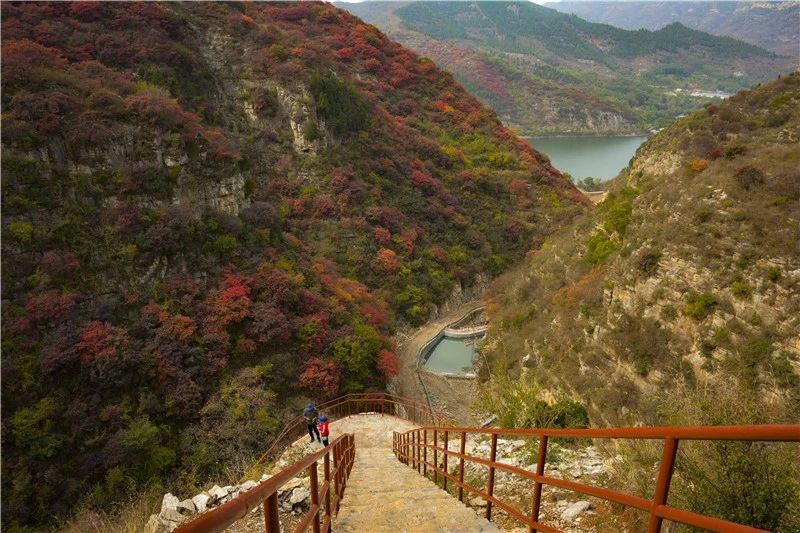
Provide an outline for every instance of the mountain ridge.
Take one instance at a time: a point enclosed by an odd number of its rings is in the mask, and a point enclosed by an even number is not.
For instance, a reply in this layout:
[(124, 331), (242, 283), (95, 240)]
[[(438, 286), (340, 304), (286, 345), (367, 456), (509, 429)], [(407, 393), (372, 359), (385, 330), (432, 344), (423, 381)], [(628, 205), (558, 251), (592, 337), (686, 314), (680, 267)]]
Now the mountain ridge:
[(615, 133), (628, 134), (661, 127), (700, 104), (703, 100), (675, 90), (689, 88), (726, 88), (731, 91), (769, 79), (790, 68), (786, 57), (782, 59), (763, 49), (725, 38), (714, 37), (676, 24), (656, 32), (643, 31), (633, 32), (590, 22), (527, 2), (416, 2), (366, 2), (359, 4), (339, 4), (381, 27), (391, 35), (452, 70), (463, 83), (499, 112), (504, 121), (526, 134)]

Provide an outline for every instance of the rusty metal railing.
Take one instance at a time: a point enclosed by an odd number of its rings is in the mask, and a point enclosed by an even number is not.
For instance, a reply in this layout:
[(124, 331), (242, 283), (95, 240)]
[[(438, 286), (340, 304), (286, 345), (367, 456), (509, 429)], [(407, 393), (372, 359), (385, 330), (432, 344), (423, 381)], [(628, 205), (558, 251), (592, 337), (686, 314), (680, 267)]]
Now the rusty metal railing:
[[(315, 407), (322, 414), (334, 419), (358, 413), (373, 412), (398, 416), (420, 425), (439, 425), (445, 422), (444, 418), (422, 403), (388, 393), (351, 393), (320, 404)], [(282, 430), (273, 440), (270, 446), (256, 462), (260, 464), (273, 457), (276, 453), (301, 436), (306, 432), (306, 422), (302, 416), (298, 416), (286, 424)]]
[[(263, 505), (265, 531), (269, 533), (279, 533), (281, 530), (278, 511), (278, 490), (302, 471), (307, 470), (309, 477), (309, 487), (311, 502), (309, 508), (295, 529), (296, 532), (306, 531), (310, 525), (314, 533), (326, 533), (330, 531), (332, 516), (338, 513), (341, 500), (344, 495), (347, 482), (355, 457), (355, 442), (353, 434), (344, 434), (337, 438), (327, 447), (317, 452), (312, 453), (241, 495), (179, 527), (175, 531), (179, 533), (193, 533), (221, 531), (244, 517), (259, 505)], [(323, 482), (320, 487), (318, 479), (318, 466), (321, 459), (323, 463)]]
[[(311, 497), (310, 507), (294, 530), (298, 533), (307, 530), (310, 525), (314, 533), (330, 531), (332, 519), (338, 512), (355, 456), (355, 439), (351, 433), (340, 436), (324, 449), (310, 454), (234, 499), (197, 517), (174, 531), (181, 533), (203, 533), (223, 530), (245, 516), (259, 505), (263, 505), (265, 528), (266, 533), (281, 533), (278, 515), (278, 492), (281, 487), (304, 470), (308, 471)], [(442, 424), (445, 420), (427, 406), (415, 401), (385, 393), (353, 393), (317, 405), (318, 411), (334, 419), (359, 413), (370, 412), (397, 416), (419, 424)], [(286, 425), (258, 461), (263, 462), (304, 434), (306, 430), (306, 422), (302, 416), (298, 416)], [(319, 461), (323, 462), (324, 481), (320, 487), (318, 480)]]
[[(691, 512), (667, 505), (667, 501), (679, 440), (771, 441), (800, 442), (800, 424), (790, 425), (772, 425), (595, 429), (493, 429), (428, 426), (401, 433), (394, 432), (393, 451), (400, 461), (411, 466), (427, 477), (428, 469), (432, 470), (434, 482), (438, 484), (441, 475), (443, 489), (447, 490), (448, 481), (458, 486), (458, 497), (463, 503), (465, 490), (482, 497), (487, 503), (485, 517), (491, 521), (493, 505), (528, 526), (530, 531), (558, 533), (558, 529), (539, 522), (542, 486), (549, 485), (599, 498), (649, 513), (648, 533), (659, 533), (664, 519), (712, 531), (727, 532), (754, 532), (763, 530)], [(583, 438), (654, 439), (663, 441), (662, 455), (653, 499), (648, 499), (602, 488), (544, 475), (548, 442), (550, 437)], [(497, 461), (497, 441), (499, 436), (538, 438), (536, 473)], [(529, 514), (494, 496), (494, 477), (498, 469), (533, 481), (533, 492)], [(489, 435), (491, 440), (489, 459), (466, 454), (465, 445), (468, 434)], [(465, 460), (489, 468), (484, 491), (464, 481)], [(449, 450), (448, 443), (452, 437), (459, 438), (459, 452)], [(448, 458), (458, 460), (457, 475), (452, 474), (448, 468)], [(444, 446), (439, 446), (440, 437)]]

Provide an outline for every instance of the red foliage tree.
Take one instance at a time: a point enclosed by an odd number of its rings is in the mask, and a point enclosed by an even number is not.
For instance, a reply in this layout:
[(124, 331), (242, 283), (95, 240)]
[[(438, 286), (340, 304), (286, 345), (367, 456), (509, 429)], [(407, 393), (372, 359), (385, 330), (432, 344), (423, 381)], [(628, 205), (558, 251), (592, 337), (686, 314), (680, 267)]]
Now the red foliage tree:
[(75, 349), (79, 356), (82, 364), (85, 364), (97, 359), (114, 359), (118, 354), (128, 343), (128, 339), (127, 334), (124, 329), (105, 323), (96, 320), (89, 322), (85, 325), (75, 346)]
[(399, 374), (400, 368), (399, 358), (396, 354), (386, 349), (383, 349), (379, 352), (376, 365), (378, 370), (385, 376), (394, 376)]
[(62, 319), (70, 312), (74, 305), (75, 300), (75, 296), (70, 294), (63, 294), (57, 290), (50, 290), (43, 293), (36, 295), (30, 297), (26, 303), (25, 308), (28, 314), (28, 319), (32, 321), (56, 321)]
[(341, 379), (341, 371), (334, 361), (327, 360), (316, 357), (308, 360), (305, 364), (302, 372), (299, 377), (299, 385), (317, 397), (322, 398), (329, 398), (334, 396), (339, 390)]
[(391, 234), (386, 228), (380, 227), (376, 227), (373, 232), (376, 243), (380, 245), (385, 245), (391, 242)]
[(393, 250), (385, 248), (381, 248), (376, 255), (374, 263), (375, 268), (380, 272), (391, 274), (396, 273), (400, 265), (400, 261), (396, 254)]
[(69, 277), (80, 268), (80, 262), (72, 251), (66, 250), (60, 250), (58, 251), (52, 250), (44, 253), (39, 265), (42, 270), (49, 276), (54, 279), (59, 279)]
[(519, 197), (523, 197), (528, 195), (529, 188), (529, 184), (524, 180), (517, 178), (511, 180), (508, 186), (508, 190), (511, 195)]
[(288, 342), (291, 337), (292, 329), (287, 318), (282, 311), (275, 307), (264, 303), (259, 303), (253, 306), (253, 318), (247, 328), (247, 332), (260, 343), (274, 346)]

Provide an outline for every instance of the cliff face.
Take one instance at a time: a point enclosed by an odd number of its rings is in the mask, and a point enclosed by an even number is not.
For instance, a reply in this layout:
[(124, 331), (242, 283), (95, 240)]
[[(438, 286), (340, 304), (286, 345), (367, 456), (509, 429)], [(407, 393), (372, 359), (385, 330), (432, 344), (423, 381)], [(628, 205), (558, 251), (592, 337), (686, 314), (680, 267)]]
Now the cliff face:
[(543, 157), (513, 135), (446, 73), (329, 4), (3, 3), (3, 514), (8, 524), (43, 524), (69, 512), (76, 502), (102, 507), (153, 481), (182, 489), (217, 473), (220, 459), (256, 453), (300, 402), (381, 385), (398, 369), (389, 336), (396, 325), (422, 323), (456, 290), (501, 271), (584, 207), (584, 199)]
[[(490, 329), (487, 345), (488, 367), (484, 371), (519, 378), (518, 386), (535, 386), (551, 397), (565, 395), (585, 403), (595, 424), (776, 422), (796, 420), (800, 366), (800, 232), (799, 113), (800, 75), (793, 74), (751, 91), (744, 91), (718, 105), (711, 105), (673, 124), (640, 147), (630, 166), (617, 177), (607, 200), (535, 251), (520, 269), (502, 277), (492, 289), (489, 301)], [(705, 414), (698, 407), (703, 390), (715, 390), (731, 404), (707, 406)]]

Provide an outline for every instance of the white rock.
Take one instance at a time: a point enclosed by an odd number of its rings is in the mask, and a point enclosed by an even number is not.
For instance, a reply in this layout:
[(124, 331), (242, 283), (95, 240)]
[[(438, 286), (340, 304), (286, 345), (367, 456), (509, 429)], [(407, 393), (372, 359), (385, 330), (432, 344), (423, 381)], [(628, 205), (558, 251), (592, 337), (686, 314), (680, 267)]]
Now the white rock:
[(289, 502), (293, 505), (298, 504), (303, 502), (310, 497), (310, 492), (307, 488), (299, 487), (293, 490)]
[(591, 509), (591, 503), (587, 501), (578, 501), (571, 504), (562, 512), (560, 516), (562, 520), (566, 521), (570, 521), (574, 520), (577, 516)]
[(178, 512), (184, 515), (190, 515), (195, 513), (197, 509), (192, 499), (186, 499), (178, 503), (177, 508)]
[(514, 448), (519, 448), (525, 446), (526, 442), (525, 440), (519, 439), (520, 440), (515, 440), (511, 442)]
[(163, 496), (161, 510), (162, 511), (169, 509), (173, 510), (177, 509), (178, 503), (179, 503), (179, 499), (171, 493), (168, 493)]
[(263, 481), (268, 480), (270, 476), (268, 474), (264, 473), (261, 477), (260, 480)]
[(206, 508), (208, 503), (211, 498), (208, 494), (202, 493), (193, 497), (192, 500), (198, 512), (203, 512)]
[(228, 494), (232, 493), (234, 491), (234, 487), (230, 485), (221, 488)]
[(479, 496), (472, 497), (469, 501), (470, 506), (475, 507), (485, 507), (487, 506), (487, 502), (483, 498)]
[(219, 487), (218, 485), (214, 485), (208, 492), (211, 497), (214, 501), (223, 499), (228, 495), (228, 491), (223, 488)]
[(251, 489), (257, 485), (258, 484), (257, 482), (252, 480), (248, 480), (240, 486), (240, 490), (243, 491), (247, 491)]
[(184, 517), (175, 509), (170, 508), (166, 508), (161, 511), (158, 518), (171, 522), (178, 523), (183, 521)]

